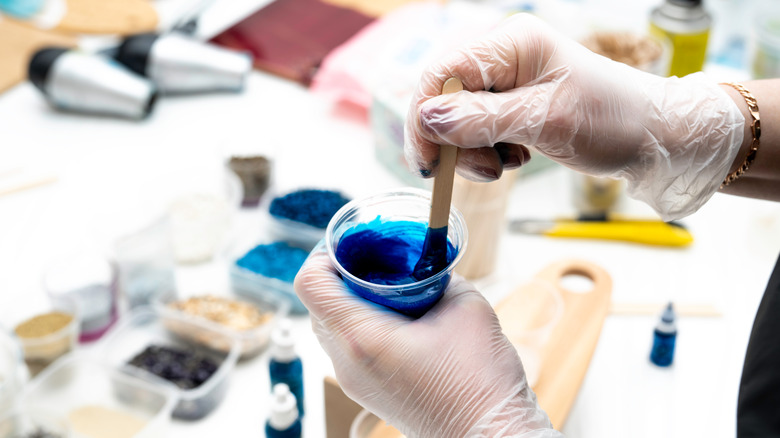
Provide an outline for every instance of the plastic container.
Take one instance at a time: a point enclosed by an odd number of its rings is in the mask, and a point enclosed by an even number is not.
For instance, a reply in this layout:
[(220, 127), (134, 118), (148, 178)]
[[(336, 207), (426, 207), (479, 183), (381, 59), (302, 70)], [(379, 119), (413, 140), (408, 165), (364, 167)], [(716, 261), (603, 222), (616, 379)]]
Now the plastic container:
[[(17, 396), (21, 391), (24, 384), (28, 378), (28, 371), (23, 359), (23, 354), (21, 346), (19, 342), (7, 332), (5, 328), (0, 326), (0, 414), (7, 412), (12, 408)], [(2, 428), (0, 425), (0, 436), (6, 436), (2, 434)]]
[(753, 76), (757, 79), (768, 78), (774, 78), (780, 76), (780, 7), (774, 2), (763, 2), (758, 10), (762, 11), (754, 17), (752, 49), (752, 70)]
[[(136, 376), (113, 369), (105, 364), (91, 360), (81, 354), (76, 353), (64, 357), (31, 382), (20, 401), (24, 410), (32, 412), (46, 412), (61, 418), (67, 418), (74, 410), (89, 406), (99, 406), (132, 416), (145, 422), (145, 426), (132, 438), (161, 438), (167, 436), (170, 415), (176, 400), (176, 394), (167, 385), (156, 385)], [(118, 431), (111, 436), (119, 436)], [(73, 433), (74, 437), (81, 437)]]
[(149, 305), (158, 298), (176, 298), (175, 266), (172, 243), (170, 239), (170, 225), (168, 219), (164, 217), (133, 233), (118, 239), (113, 246), (114, 257), (118, 265), (120, 286), (123, 295), (130, 309), (145, 305)]
[(43, 286), (55, 306), (60, 305), (64, 301), (70, 301), (76, 304), (80, 323), (80, 342), (89, 342), (100, 338), (116, 321), (118, 317), (118, 271), (115, 264), (100, 254), (84, 252), (70, 255), (57, 259), (50, 264), (44, 273), (43, 280)]
[[(64, 299), (34, 313), (25, 315), (13, 315), (9, 327), (22, 349), (24, 360), (31, 375), (35, 376), (59, 358), (77, 348), (78, 344), (80, 326), (77, 308), (73, 302)], [(66, 325), (57, 331), (41, 337), (21, 337), (15, 334), (16, 328), (22, 323), (36, 316), (46, 314), (55, 311), (64, 313), (72, 316), (72, 320)]]
[[(16, 410), (4, 414), (0, 414), (0, 437), (5, 438), (24, 438), (34, 436), (39, 436), (63, 438), (69, 438), (72, 434), (67, 422), (64, 418), (48, 413), (25, 410)], [(47, 435), (34, 435), (44, 433)]]
[(327, 251), (334, 265), (349, 288), (358, 295), (368, 300), (379, 303), (411, 316), (419, 316), (435, 304), (444, 292), (449, 282), (453, 270), (465, 253), (468, 234), (463, 216), (455, 208), (451, 208), (448, 224), (448, 238), (456, 250), (456, 255), (450, 264), (440, 272), (424, 280), (406, 284), (395, 285), (377, 284), (362, 280), (346, 270), (336, 258), (336, 253), (341, 239), (345, 232), (359, 225), (370, 223), (378, 218), (382, 221), (407, 221), (427, 224), (430, 211), (431, 196), (430, 192), (408, 188), (382, 192), (366, 198), (350, 202), (337, 212), (328, 226), (325, 241)]
[[(311, 250), (317, 243), (325, 237), (326, 226), (321, 228), (302, 222), (278, 216), (271, 214), (270, 209), (271, 203), (276, 199), (298, 192), (310, 190), (316, 190), (337, 193), (349, 200), (349, 196), (339, 190), (326, 188), (301, 187), (295, 189), (277, 193), (270, 193), (263, 205), (264, 212), (267, 213), (268, 232), (271, 239), (285, 241), (307, 250)], [(333, 212), (334, 216), (338, 209)]]
[[(289, 311), (289, 305), (287, 301), (274, 296), (240, 296), (230, 293), (223, 297), (250, 304), (263, 312), (271, 312), (271, 318), (263, 325), (247, 330), (237, 330), (202, 317), (191, 315), (184, 311), (169, 307), (170, 303), (177, 300), (171, 298), (155, 301), (155, 308), (168, 328), (181, 337), (190, 340), (213, 350), (227, 354), (233, 347), (234, 342), (238, 342), (240, 349), (240, 360), (254, 357), (265, 349), (269, 344), (272, 331), (280, 319), (287, 315)], [(187, 324), (177, 324), (182, 320), (192, 322)], [(224, 335), (213, 336), (214, 332), (224, 333)]]
[(253, 248), (261, 244), (268, 244), (273, 242), (266, 239), (246, 239), (236, 241), (226, 252), (227, 263), (229, 264), (229, 275), (233, 292), (239, 296), (251, 299), (256, 299), (269, 302), (280, 299), (287, 303), (290, 313), (301, 315), (306, 314), (308, 311), (295, 293), (292, 281), (286, 281), (266, 276), (237, 265), (236, 262)]
[[(114, 368), (140, 377), (154, 384), (173, 388), (179, 401), (171, 414), (176, 418), (187, 420), (195, 420), (205, 417), (217, 407), (226, 394), (229, 384), (229, 376), (236, 364), (240, 351), (239, 342), (231, 338), (222, 331), (217, 331), (191, 318), (183, 318), (177, 314), (159, 314), (151, 308), (140, 308), (130, 314), (101, 342), (100, 351), (101, 357)], [(204, 354), (219, 364), (215, 373), (201, 385), (192, 389), (181, 389), (170, 382), (146, 371), (127, 364), (130, 360), (150, 345), (164, 346)], [(221, 338), (220, 342), (231, 347), (225, 352), (218, 352), (176, 335), (181, 329), (213, 338)]]
[(362, 409), (354, 419), (351, 425), (349, 433), (349, 438), (406, 438), (401, 432), (389, 425), (383, 420), (367, 410)]

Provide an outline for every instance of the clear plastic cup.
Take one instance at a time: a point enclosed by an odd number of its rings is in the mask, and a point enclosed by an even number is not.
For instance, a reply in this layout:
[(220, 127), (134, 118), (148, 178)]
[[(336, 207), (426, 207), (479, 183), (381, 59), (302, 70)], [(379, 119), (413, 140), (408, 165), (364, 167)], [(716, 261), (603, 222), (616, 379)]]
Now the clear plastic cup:
[[(4, 327), (0, 326), (0, 412), (9, 412), (28, 377), (28, 371), (23, 360), (23, 353), (21, 345), (18, 341), (8, 333)], [(0, 436), (4, 436), (1, 432)]]
[(337, 212), (327, 227), (325, 241), (327, 251), (333, 263), (350, 289), (358, 295), (370, 301), (384, 305), (405, 314), (412, 316), (420, 316), (437, 303), (448, 285), (453, 271), (465, 252), (468, 234), (465, 221), (460, 213), (454, 208), (450, 209), (447, 237), (456, 251), (455, 257), (447, 267), (438, 273), (424, 280), (403, 284), (393, 285), (372, 283), (359, 278), (346, 270), (335, 256), (341, 239), (347, 231), (359, 225), (368, 224), (378, 218), (382, 221), (410, 221), (427, 225), (430, 212), (431, 193), (423, 190), (405, 188), (382, 192), (366, 198), (352, 201)]
[[(61, 299), (44, 308), (40, 308), (34, 313), (22, 315), (18, 314), (7, 315), (10, 322), (9, 329), (13, 331), (15, 339), (21, 347), (24, 359), (30, 374), (34, 377), (59, 358), (75, 349), (78, 345), (79, 335), (79, 314), (75, 303), (67, 299)], [(20, 325), (37, 316), (47, 314), (52, 312), (57, 312), (69, 315), (73, 318), (65, 325), (59, 329), (41, 336), (19, 336), (16, 330)]]
[(496, 311), (504, 333), (512, 344), (516, 348), (521, 359), (528, 383), (532, 387), (537, 383), (542, 372), (543, 361), (546, 345), (552, 331), (562, 316), (564, 303), (559, 291), (547, 281), (535, 279), (522, 286), (512, 295), (512, 299), (517, 305), (505, 305)]
[(100, 254), (84, 252), (69, 255), (56, 260), (44, 271), (43, 286), (54, 305), (58, 306), (65, 302), (75, 303), (81, 328), (79, 338), (81, 342), (89, 342), (100, 338), (116, 321), (118, 317), (118, 273), (115, 264)]
[(59, 416), (50, 413), (31, 410), (14, 410), (4, 415), (0, 414), (0, 437), (6, 438), (25, 437), (35, 436), (68, 438), (72, 435), (66, 420)]
[(360, 411), (351, 424), (349, 438), (406, 438), (402, 433), (371, 412), (365, 409)]

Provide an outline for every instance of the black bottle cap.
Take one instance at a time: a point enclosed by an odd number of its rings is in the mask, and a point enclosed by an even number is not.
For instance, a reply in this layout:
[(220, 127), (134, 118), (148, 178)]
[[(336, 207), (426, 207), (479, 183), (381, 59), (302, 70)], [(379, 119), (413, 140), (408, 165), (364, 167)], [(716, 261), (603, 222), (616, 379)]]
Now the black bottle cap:
[(686, 7), (696, 7), (701, 5), (702, 4), (702, 0), (666, 0), (671, 3)]
[(62, 47), (47, 47), (39, 50), (32, 55), (28, 68), (28, 77), (35, 87), (44, 92), (45, 92), (44, 86), (51, 68), (60, 55), (70, 50), (70, 49)]
[(116, 60), (135, 72), (146, 77), (146, 70), (150, 52), (159, 35), (154, 33), (145, 33), (131, 36), (125, 39), (119, 47), (115, 57)]

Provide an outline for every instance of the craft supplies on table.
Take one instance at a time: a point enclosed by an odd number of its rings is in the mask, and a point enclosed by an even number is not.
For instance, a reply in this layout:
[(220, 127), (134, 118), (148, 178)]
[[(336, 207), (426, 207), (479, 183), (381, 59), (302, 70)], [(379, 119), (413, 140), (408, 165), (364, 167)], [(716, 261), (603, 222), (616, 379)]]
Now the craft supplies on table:
[(293, 282), (296, 275), (308, 256), (308, 251), (281, 241), (273, 242), (257, 242), (251, 243), (248, 249), (246, 243), (237, 243), (231, 251), (229, 256), (231, 285), (235, 293), (241, 296), (256, 297), (267, 300), (282, 299), (288, 303), (290, 312), (296, 314), (304, 314), (308, 311), (303, 305), (293, 289)]
[(355, 417), (350, 427), (349, 434), (349, 438), (406, 438), (403, 434), (395, 428), (369, 411), (364, 409)]
[(102, 115), (107, 115), (139, 120), (148, 117), (154, 107), (158, 93), (154, 84), (104, 55), (84, 52), (61, 47), (46, 47), (36, 52), (30, 60), (28, 74), (30, 80), (40, 91), (52, 107), (63, 111)]
[(305, 415), (303, 372), (303, 368), (301, 359), (295, 351), (295, 340), (292, 335), (291, 322), (289, 319), (283, 319), (273, 331), (271, 337), (272, 343), (270, 352), (271, 356), (269, 363), (269, 374), (272, 388), (279, 384), (285, 384), (295, 397), (297, 409), (297, 416), (301, 418)]
[(677, 333), (676, 316), (672, 302), (670, 302), (662, 313), (654, 332), (652, 348), (650, 354), (650, 361), (654, 364), (660, 367), (666, 367), (671, 366), (674, 358), (675, 344)]
[(325, 235), (325, 231), (328, 224), (337, 211), (351, 200), (340, 192), (335, 190), (308, 188), (300, 188), (275, 196), (268, 205), (269, 221), (268, 225), (269, 233), (273, 239), (289, 242), (294, 245), (308, 250), (312, 249)]
[(4, 327), (0, 326), (0, 413), (9, 412), (17, 398), (28, 378), (29, 372), (24, 361), (23, 351), (20, 342), (9, 334)]
[[(98, 438), (139, 437), (162, 438), (166, 436), (172, 410), (176, 402), (176, 394), (169, 386), (156, 384), (89, 358), (85, 354), (73, 353), (63, 358), (32, 381), (21, 398), (21, 405), (31, 412), (46, 412), (65, 420), (70, 430), (82, 431), (89, 429), (98, 432), (86, 436)], [(109, 411), (123, 419), (130, 417), (143, 423), (143, 427), (133, 433), (124, 421), (119, 422), (113, 421), (106, 424), (105, 414)]]
[(56, 303), (50, 308), (43, 312), (28, 316), (14, 315), (16, 322), (12, 325), (13, 333), (21, 346), (24, 356), (24, 360), (31, 375), (35, 376), (60, 357), (75, 349), (78, 344), (79, 334), (79, 314), (74, 304), (67, 301)]
[(662, 76), (676, 76), (681, 77), (702, 70), (706, 57), (708, 40), (712, 23), (711, 15), (702, 7), (702, 0), (664, 0), (662, 4), (652, 10), (650, 17), (650, 33), (668, 42), (671, 49), (671, 58), (668, 71), (661, 73)]
[(17, 438), (70, 438), (70, 429), (66, 421), (62, 418), (49, 414), (21, 409), (16, 409), (12, 411), (0, 411), (6, 414), (0, 414), (0, 437)]
[(156, 300), (176, 298), (175, 268), (172, 241), (169, 218), (165, 218), (156, 221), (142, 229), (131, 234), (118, 239), (113, 246), (113, 256), (118, 267), (119, 287), (129, 309), (150, 304)]
[(356, 294), (366, 299), (412, 316), (420, 316), (438, 301), (448, 285), (453, 270), (462, 257), (466, 249), (467, 235), (466, 225), (460, 213), (454, 207), (450, 211), (447, 236), (450, 248), (448, 252), (449, 265), (443, 270), (419, 281), (411, 276), (422, 252), (426, 232), (431, 200), (430, 192), (416, 189), (397, 189), (383, 192), (348, 203), (335, 215), (328, 226), (325, 239), (326, 247), (331, 260), (347, 286)]
[(80, 342), (88, 342), (100, 338), (115, 322), (118, 316), (118, 272), (115, 264), (99, 254), (86, 252), (61, 257), (53, 261), (44, 272), (43, 279), (43, 286), (51, 300), (56, 306), (62, 305), (67, 306), (69, 302), (75, 304), (80, 328)]
[(263, 196), (270, 186), (272, 174), (272, 162), (268, 157), (260, 155), (250, 155), (246, 156), (231, 156), (226, 166), (239, 177), (241, 181), (243, 188), (242, 206), (246, 207), (257, 206)]
[[(232, 347), (233, 341), (238, 341), (240, 350), (240, 359), (252, 358), (262, 352), (269, 344), (273, 328), (289, 311), (289, 303), (285, 300), (271, 295), (259, 296), (237, 296), (230, 294), (226, 296), (206, 295), (194, 296), (180, 300), (161, 300), (155, 303), (157, 312), (164, 318), (166, 327), (179, 336), (214, 350), (228, 353)], [(198, 320), (199, 326), (177, 324), (177, 320)], [(217, 336), (212, 335), (215, 331), (221, 334)], [(198, 329), (204, 325), (208, 330)], [(170, 313), (175, 316), (167, 318)]]
[(278, 383), (273, 386), (272, 390), (271, 407), (269, 417), (266, 423), (265, 430), (266, 438), (301, 438), (302, 428), (299, 413), (296, 407), (296, 398), (287, 385), (283, 383)]
[[(197, 420), (210, 414), (221, 402), (225, 396), (229, 386), (229, 376), (235, 365), (240, 353), (240, 343), (222, 331), (217, 331), (192, 318), (185, 318), (177, 314), (160, 314), (149, 308), (135, 310), (125, 318), (99, 346), (101, 357), (115, 369), (135, 375), (155, 384), (174, 388), (178, 401), (172, 413), (173, 417), (184, 420)], [(179, 387), (157, 375), (128, 364), (140, 353), (153, 346), (184, 351), (206, 358), (217, 365), (210, 377), (196, 387), (190, 388)], [(196, 332), (207, 332), (215, 338), (222, 338), (222, 343), (231, 347), (228, 351), (220, 351), (207, 348), (196, 342), (181, 338), (169, 327)]]

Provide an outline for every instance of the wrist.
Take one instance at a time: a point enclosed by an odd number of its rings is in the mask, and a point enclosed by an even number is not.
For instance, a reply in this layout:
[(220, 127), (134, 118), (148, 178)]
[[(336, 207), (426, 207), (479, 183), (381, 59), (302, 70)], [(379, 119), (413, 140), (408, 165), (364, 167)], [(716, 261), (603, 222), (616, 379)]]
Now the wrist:
[(726, 84), (719, 84), (719, 86), (729, 97), (740, 112), (745, 120), (742, 130), (743, 132), (742, 141), (739, 147), (739, 151), (733, 161), (729, 169), (729, 174), (733, 173), (740, 167), (747, 157), (752, 142), (753, 136), (751, 129), (752, 118), (743, 96), (735, 89), (731, 86)]

